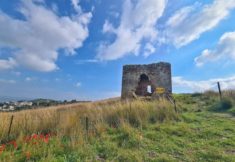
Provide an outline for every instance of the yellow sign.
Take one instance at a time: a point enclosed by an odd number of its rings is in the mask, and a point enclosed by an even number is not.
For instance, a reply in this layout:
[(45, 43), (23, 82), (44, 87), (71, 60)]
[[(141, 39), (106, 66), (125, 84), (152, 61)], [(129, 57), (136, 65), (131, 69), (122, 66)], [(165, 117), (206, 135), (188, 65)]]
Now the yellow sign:
[(157, 88), (156, 89), (156, 93), (161, 94), (165, 93), (165, 88), (159, 87)]

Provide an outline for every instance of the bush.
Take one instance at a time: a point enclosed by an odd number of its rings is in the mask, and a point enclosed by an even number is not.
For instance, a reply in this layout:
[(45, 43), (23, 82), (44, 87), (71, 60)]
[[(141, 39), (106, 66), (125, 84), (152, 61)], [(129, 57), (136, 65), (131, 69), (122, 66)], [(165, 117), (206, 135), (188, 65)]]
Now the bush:
[(226, 98), (221, 101), (218, 101), (210, 107), (209, 108), (210, 111), (223, 112), (228, 110), (232, 108), (233, 105), (231, 100)]
[(190, 96), (193, 97), (201, 97), (202, 95), (202, 93), (194, 93)]
[(235, 107), (229, 110), (230, 115), (231, 113), (234, 117), (235, 115)]

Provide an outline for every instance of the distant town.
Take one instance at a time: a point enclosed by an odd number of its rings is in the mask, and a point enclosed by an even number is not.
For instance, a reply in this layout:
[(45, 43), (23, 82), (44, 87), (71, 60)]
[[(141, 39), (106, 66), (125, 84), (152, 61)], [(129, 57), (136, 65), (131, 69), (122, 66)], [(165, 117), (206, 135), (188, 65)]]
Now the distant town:
[(41, 107), (45, 107), (61, 105), (66, 104), (78, 103), (85, 102), (91, 102), (89, 101), (81, 101), (73, 100), (69, 101), (65, 100), (63, 101), (59, 101), (47, 99), (34, 99), (36, 100), (27, 101), (21, 100), (23, 101), (14, 101), (0, 102), (0, 111), (3, 112), (16, 111), (28, 109), (35, 109)]

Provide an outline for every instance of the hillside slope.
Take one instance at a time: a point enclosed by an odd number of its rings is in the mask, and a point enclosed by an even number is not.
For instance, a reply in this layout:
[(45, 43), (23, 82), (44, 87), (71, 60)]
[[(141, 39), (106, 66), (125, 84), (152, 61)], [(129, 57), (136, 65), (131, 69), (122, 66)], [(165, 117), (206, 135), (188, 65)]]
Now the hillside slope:
[(142, 101), (122, 102), (118, 100), (110, 100), (92, 103), (85, 103), (56, 107), (49, 109), (29, 110), (13, 113), (14, 117), (11, 134), (8, 139), (7, 136), (9, 121), (11, 114), (7, 113), (0, 113), (0, 118), (3, 122), (0, 123), (0, 136), (4, 145), (0, 147), (0, 161), (66, 161), (70, 162), (77, 161), (156, 161), (209, 161), (213, 162), (220, 161), (235, 161), (235, 122), (233, 114), (234, 110), (234, 104), (233, 95), (228, 95), (221, 103), (218, 99), (218, 95), (211, 93), (205, 94), (187, 94), (175, 95), (178, 112), (176, 113), (173, 106), (169, 102), (164, 100), (158, 101)]

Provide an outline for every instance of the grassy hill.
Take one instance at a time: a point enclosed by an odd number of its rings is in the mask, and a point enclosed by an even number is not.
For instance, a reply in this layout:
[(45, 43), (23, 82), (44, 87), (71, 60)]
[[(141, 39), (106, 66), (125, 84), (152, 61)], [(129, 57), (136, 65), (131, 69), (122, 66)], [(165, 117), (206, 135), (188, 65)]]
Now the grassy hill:
[[(13, 113), (0, 113), (0, 135), (2, 146), (0, 146), (0, 161), (62, 161), (74, 162), (79, 161), (125, 161), (129, 162), (142, 161), (209, 161), (213, 162), (220, 161), (235, 161), (235, 95), (233, 91), (224, 93), (224, 99), (220, 101), (217, 94), (213, 92), (209, 92), (202, 94), (180, 94), (174, 95), (177, 105), (177, 111), (176, 113), (172, 104), (165, 100), (155, 101), (136, 101), (122, 102), (117, 99), (90, 103), (82, 103), (52, 107), (48, 109), (27, 110)], [(9, 138), (7, 135), (9, 125), (9, 121), (12, 114), (14, 115), (12, 128)]]

